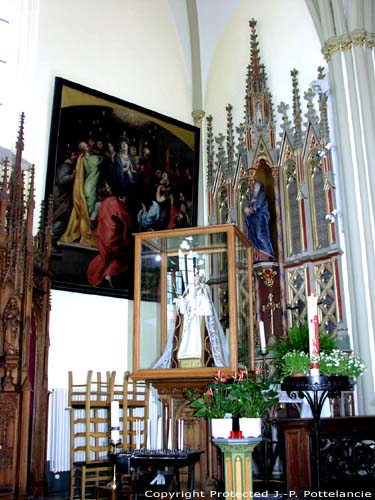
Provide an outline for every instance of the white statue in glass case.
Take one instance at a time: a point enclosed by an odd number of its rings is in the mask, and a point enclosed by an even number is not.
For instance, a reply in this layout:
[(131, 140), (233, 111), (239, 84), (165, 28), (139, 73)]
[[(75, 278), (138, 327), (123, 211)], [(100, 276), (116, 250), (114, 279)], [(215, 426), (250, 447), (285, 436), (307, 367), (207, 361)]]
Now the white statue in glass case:
[(179, 367), (193, 367), (204, 366), (204, 338), (208, 336), (210, 354), (216, 367), (229, 366), (229, 356), (227, 340), (211, 297), (210, 290), (203, 275), (197, 273), (194, 277), (194, 282), (187, 285), (184, 293), (175, 300), (177, 312), (176, 321), (176, 327), (170, 335), (163, 354), (152, 368), (170, 368), (172, 364), (172, 358), (176, 349)]

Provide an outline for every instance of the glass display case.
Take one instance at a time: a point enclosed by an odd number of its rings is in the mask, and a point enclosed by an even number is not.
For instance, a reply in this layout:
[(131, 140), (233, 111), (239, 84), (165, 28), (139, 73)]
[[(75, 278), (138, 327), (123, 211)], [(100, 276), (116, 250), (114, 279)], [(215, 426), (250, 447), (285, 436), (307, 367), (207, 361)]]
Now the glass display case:
[(212, 377), (219, 370), (232, 375), (240, 366), (246, 366), (249, 371), (254, 371), (253, 313), (252, 304), (252, 251), (250, 243), (240, 230), (233, 225), (223, 225), (140, 233), (135, 234), (134, 330), (134, 343), (133, 376), (144, 380), (195, 379)]

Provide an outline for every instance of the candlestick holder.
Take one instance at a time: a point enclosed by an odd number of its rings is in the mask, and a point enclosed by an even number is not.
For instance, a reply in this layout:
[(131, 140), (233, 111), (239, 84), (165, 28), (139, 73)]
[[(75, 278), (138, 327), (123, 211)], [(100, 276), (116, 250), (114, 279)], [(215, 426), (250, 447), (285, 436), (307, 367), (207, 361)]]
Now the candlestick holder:
[(116, 454), (116, 449), (120, 447), (122, 443), (121, 439), (113, 440), (111, 439), (113, 438), (109, 438), (108, 442), (109, 444), (109, 453), (112, 454)]
[(113, 476), (112, 481), (111, 481), (107, 484), (108, 488), (111, 488), (112, 490), (116, 490), (118, 485), (118, 484), (116, 480), (116, 463), (114, 463), (113, 468)]
[(316, 491), (320, 491), (320, 420), (322, 408), (324, 403), (327, 398), (337, 397), (343, 391), (353, 390), (355, 382), (355, 380), (346, 376), (304, 376), (302, 377), (286, 377), (281, 385), (281, 389), (286, 391), (292, 399), (296, 399), (297, 395), (301, 399), (305, 398), (309, 405), (312, 413), (313, 421), (312, 459), (314, 484)]
[(266, 348), (261, 348), (260, 355), (261, 353), (262, 360), (261, 364), (262, 370), (262, 381), (263, 381), (267, 380), (268, 376), (268, 366), (267, 359), (268, 349)]
[[(122, 443), (120, 438), (115, 441), (110, 438), (109, 439), (109, 455), (116, 455), (116, 451), (120, 446)], [(113, 476), (112, 481), (110, 481), (107, 485), (110, 489), (116, 490), (118, 485), (117, 481), (116, 480), (116, 463), (114, 460), (113, 469)]]

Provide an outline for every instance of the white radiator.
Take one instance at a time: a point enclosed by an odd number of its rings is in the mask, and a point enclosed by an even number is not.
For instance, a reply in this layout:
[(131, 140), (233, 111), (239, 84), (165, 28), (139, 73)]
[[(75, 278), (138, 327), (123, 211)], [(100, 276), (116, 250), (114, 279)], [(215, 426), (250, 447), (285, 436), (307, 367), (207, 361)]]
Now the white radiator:
[(70, 467), (70, 419), (68, 407), (68, 388), (60, 388), (56, 389), (52, 389), (49, 400), (48, 425), (47, 459), (50, 463), (50, 470), (53, 472), (60, 472), (69, 471)]

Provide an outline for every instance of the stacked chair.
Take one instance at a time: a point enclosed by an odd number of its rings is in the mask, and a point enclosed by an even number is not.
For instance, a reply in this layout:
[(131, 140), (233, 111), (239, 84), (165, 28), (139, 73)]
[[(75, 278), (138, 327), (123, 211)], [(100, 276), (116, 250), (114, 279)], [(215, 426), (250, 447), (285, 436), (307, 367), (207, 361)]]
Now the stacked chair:
[(82, 384), (73, 384), (73, 373), (69, 371), (69, 384), (68, 401), (70, 413), (70, 500), (77, 498), (83, 499), (92, 497), (98, 496), (98, 491), (106, 491), (103, 487), (113, 480), (119, 481), (126, 485), (123, 490), (131, 494), (131, 474), (123, 474), (124, 477), (114, 477), (114, 466), (107, 453), (114, 450), (110, 443), (110, 416), (111, 402), (115, 400), (119, 401), (120, 413), (120, 435), (121, 443), (119, 447), (125, 450), (133, 450), (136, 446), (136, 433), (138, 428), (138, 441), (140, 436), (141, 447), (144, 447), (147, 440), (147, 425), (149, 402), (149, 385), (142, 381), (135, 381), (131, 379), (129, 372), (125, 373), (121, 384), (116, 384), (116, 372), (107, 372), (103, 378), (101, 373), (97, 373), (96, 380), (93, 379), (93, 371), (88, 371), (86, 383)]

